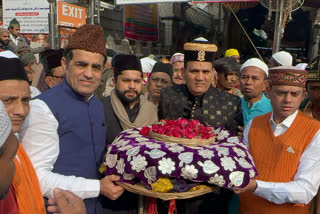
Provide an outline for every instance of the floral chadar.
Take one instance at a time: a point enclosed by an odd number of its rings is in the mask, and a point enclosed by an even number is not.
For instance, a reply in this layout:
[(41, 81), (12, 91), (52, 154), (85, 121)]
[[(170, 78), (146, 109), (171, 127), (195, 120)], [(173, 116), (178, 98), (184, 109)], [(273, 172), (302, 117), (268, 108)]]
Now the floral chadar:
[[(242, 140), (235, 136), (230, 132), (221, 127), (215, 128), (202, 124), (196, 120), (179, 119), (175, 121), (171, 120), (164, 120), (157, 124), (140, 128), (131, 129), (121, 132), (111, 145), (108, 146), (105, 162), (107, 175), (113, 174), (120, 175), (120, 182), (135, 184), (139, 183), (149, 190), (163, 192), (175, 192), (177, 193), (191, 191), (200, 186), (206, 185), (218, 186), (224, 188), (241, 188), (246, 186), (251, 178), (257, 176), (257, 172), (252, 158)], [(171, 188), (162, 188), (164, 184)], [(209, 141), (204, 145), (202, 141)], [(175, 185), (168, 185), (170, 183)]]

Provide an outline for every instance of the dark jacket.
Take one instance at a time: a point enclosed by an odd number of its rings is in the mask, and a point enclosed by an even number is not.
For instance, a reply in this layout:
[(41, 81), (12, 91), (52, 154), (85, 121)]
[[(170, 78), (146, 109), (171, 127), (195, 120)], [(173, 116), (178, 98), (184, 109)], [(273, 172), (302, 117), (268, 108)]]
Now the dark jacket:
[[(161, 90), (161, 92), (158, 115), (159, 119), (173, 119), (175, 120), (179, 118), (196, 119), (209, 125), (215, 127), (222, 126), (236, 134), (237, 126), (243, 126), (243, 119), (241, 107), (241, 101), (239, 97), (225, 92), (219, 89), (211, 87), (201, 96), (196, 97), (191, 94), (190, 93), (185, 85), (177, 85), (165, 88)], [(232, 197), (232, 192), (229, 190), (220, 188), (218, 193), (213, 193), (190, 199), (184, 200), (177, 200), (177, 214), (213, 213), (227, 214), (229, 202)], [(158, 201), (159, 214), (167, 213), (166, 205), (164, 205)]]
[(191, 95), (185, 85), (176, 85), (162, 89), (160, 99), (158, 115), (159, 119), (177, 119), (179, 118), (196, 119), (214, 127), (222, 126), (236, 134), (237, 126), (239, 125), (243, 126), (243, 119), (241, 107), (241, 101), (239, 97), (223, 91), (214, 87), (210, 87), (208, 91), (201, 96), (197, 97)]
[[(105, 197), (102, 198), (102, 205), (104, 209), (104, 214), (135, 214), (137, 213), (138, 203), (138, 195), (125, 191), (118, 199), (113, 201)], [(117, 136), (123, 130), (117, 117), (113, 110), (110, 96), (106, 97), (103, 97), (101, 100), (103, 104), (104, 108), (105, 116), (105, 122), (107, 129), (107, 134), (106, 141), (107, 145), (111, 144), (113, 141)]]

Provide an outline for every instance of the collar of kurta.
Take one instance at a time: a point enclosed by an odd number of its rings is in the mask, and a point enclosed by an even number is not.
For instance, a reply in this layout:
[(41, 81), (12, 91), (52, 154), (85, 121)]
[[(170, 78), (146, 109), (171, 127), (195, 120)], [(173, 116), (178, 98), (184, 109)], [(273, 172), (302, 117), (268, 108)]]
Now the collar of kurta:
[(270, 118), (270, 122), (273, 127), (275, 127), (279, 125), (284, 126), (287, 128), (289, 128), (292, 124), (296, 117), (298, 113), (298, 110), (297, 110), (292, 114), (290, 115), (280, 123), (278, 124), (274, 121), (273, 117), (274, 115), (272, 110), (272, 113)]
[(263, 103), (267, 100), (269, 99), (264, 95), (266, 94), (262, 93), (262, 96), (260, 100), (252, 104), (251, 108), (250, 105), (250, 103), (243, 98), (245, 97), (240, 98), (245, 102), (247, 107), (250, 109), (255, 109), (255, 107), (260, 108), (259, 105), (261, 103)]

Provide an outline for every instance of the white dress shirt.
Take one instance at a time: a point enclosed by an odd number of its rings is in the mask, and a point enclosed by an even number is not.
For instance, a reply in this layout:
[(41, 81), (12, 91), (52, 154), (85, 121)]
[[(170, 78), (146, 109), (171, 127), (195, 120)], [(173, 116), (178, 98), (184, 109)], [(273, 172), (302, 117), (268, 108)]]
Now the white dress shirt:
[(45, 102), (41, 100), (38, 99), (30, 101), (30, 112), (23, 125), (19, 133), (20, 139), (24, 148), (33, 164), (39, 180), (42, 193), (44, 197), (53, 198), (53, 190), (57, 187), (62, 189), (71, 191), (83, 199), (98, 197), (100, 190), (100, 180), (88, 179), (81, 177), (71, 176), (67, 176), (52, 172), (55, 163), (59, 154), (59, 137), (57, 132), (58, 126), (58, 122)]
[[(308, 204), (313, 198), (316, 194), (318, 190), (320, 183), (320, 129), (313, 138), (308, 146), (302, 154), (298, 168), (293, 180), (289, 182), (266, 182), (257, 180), (257, 187), (254, 193), (255, 194), (271, 202), (278, 204), (289, 203), (304, 204)], [(279, 136), (286, 132), (296, 118), (298, 111), (297, 111), (286, 118), (286, 119), (277, 125), (273, 119), (273, 112), (271, 115), (270, 122), (275, 136)], [(248, 138), (249, 132), (252, 123), (252, 119), (245, 128), (244, 133), (244, 141), (247, 146), (249, 146)]]
[(33, 98), (41, 94), (40, 90), (37, 88), (33, 86), (29, 86), (30, 88), (31, 98)]

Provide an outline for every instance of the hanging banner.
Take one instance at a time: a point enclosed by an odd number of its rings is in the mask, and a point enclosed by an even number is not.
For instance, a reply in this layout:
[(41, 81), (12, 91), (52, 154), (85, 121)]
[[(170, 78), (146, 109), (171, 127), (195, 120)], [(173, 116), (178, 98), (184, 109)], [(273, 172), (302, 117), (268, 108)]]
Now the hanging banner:
[(49, 31), (48, 26), (48, 22), (49, 4), (47, 0), (3, 0), (3, 17), (4, 27), (8, 27), (10, 22), (13, 18), (17, 19), (20, 24), (20, 33), (48, 33)]
[(131, 39), (142, 41), (158, 41), (159, 33), (159, 27), (158, 6), (155, 4), (152, 5), (148, 4), (146, 5), (132, 5), (124, 7), (124, 13), (125, 37)]
[(86, 8), (75, 5), (60, 1), (58, 1), (57, 4), (57, 25), (61, 26), (70, 27), (77, 27), (77, 28), (85, 24), (86, 24)]
[(116, 0), (116, 5), (120, 5), (137, 4), (147, 4), (164, 3), (172, 3), (183, 2), (187, 2), (191, 0)]
[(233, 3), (240, 2), (259, 2), (259, 0), (191, 0), (192, 3), (225, 3), (230, 2), (228, 3), (232, 2), (230, 3), (235, 2)]

